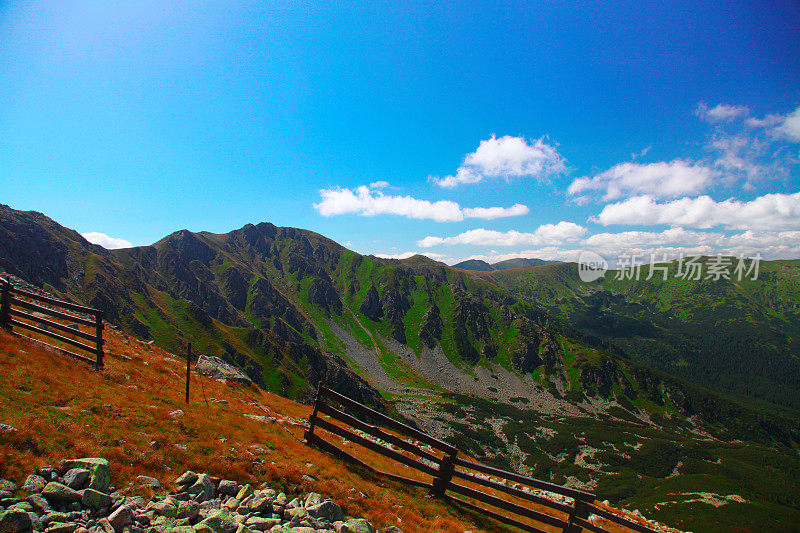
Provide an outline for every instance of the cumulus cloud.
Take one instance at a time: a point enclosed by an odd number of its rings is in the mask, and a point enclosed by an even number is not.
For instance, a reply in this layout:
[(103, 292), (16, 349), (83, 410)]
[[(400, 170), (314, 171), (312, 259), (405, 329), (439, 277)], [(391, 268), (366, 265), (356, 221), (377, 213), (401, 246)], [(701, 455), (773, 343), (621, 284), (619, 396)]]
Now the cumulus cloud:
[(719, 104), (712, 108), (703, 103), (699, 103), (696, 114), (705, 120), (710, 122), (731, 121), (743, 118), (748, 116), (750, 112), (746, 106), (739, 106), (723, 104)]
[(583, 250), (590, 249), (606, 258), (614, 268), (621, 256), (635, 257), (637, 263), (648, 263), (652, 258), (657, 262), (695, 255), (713, 256), (719, 254), (734, 256), (754, 257), (758, 254), (764, 259), (790, 259), (800, 257), (800, 231), (767, 232), (747, 231), (730, 235), (720, 232), (693, 231), (682, 228), (670, 228), (660, 232), (634, 231), (596, 234), (566, 246), (552, 246), (508, 252), (491, 251), (447, 260), (450, 265), (468, 259), (479, 259), (491, 263), (518, 257), (575, 262)]
[(405, 259), (412, 257), (416, 255), (422, 255), (435, 260), (440, 260), (445, 257), (443, 254), (441, 254), (423, 251), (420, 252), (416, 251), (406, 251), (406, 252), (394, 254), (389, 254), (381, 253), (373, 254), (377, 257), (387, 259), (396, 259), (400, 260)]
[(462, 208), (457, 202), (444, 200), (432, 202), (415, 198), (410, 196), (388, 195), (379, 190), (372, 190), (366, 186), (361, 186), (353, 190), (339, 187), (319, 190), (322, 200), (313, 207), (324, 216), (348, 214), (358, 214), (364, 216), (372, 216), (384, 214), (392, 214), (414, 219), (426, 219), (441, 222), (461, 221), (467, 218), (493, 219), (527, 214), (529, 210), (526, 205), (516, 204), (508, 208), (500, 207), (490, 207)]
[(587, 232), (587, 228), (571, 222), (562, 221), (557, 224), (545, 224), (538, 227), (534, 232), (526, 233), (512, 230), (503, 232), (481, 228), (467, 231), (451, 237), (428, 236), (417, 242), (418, 246), (425, 248), (441, 245), (458, 245), (505, 246), (536, 245), (556, 245), (579, 240)]
[(687, 194), (698, 194), (711, 185), (714, 179), (720, 175), (719, 171), (709, 167), (677, 159), (671, 162), (660, 162), (645, 164), (631, 162), (621, 163), (593, 177), (582, 177), (574, 180), (567, 190), (570, 195), (579, 195), (588, 191), (604, 191), (603, 201), (607, 201), (626, 196), (646, 194), (658, 197), (674, 197)]
[(475, 152), (468, 154), (455, 174), (441, 178), (431, 176), (431, 181), (443, 188), (453, 188), (461, 184), (477, 183), (490, 178), (533, 177), (541, 180), (566, 171), (565, 161), (553, 145), (549, 144), (542, 138), (529, 142), (523, 137), (504, 136), (499, 138), (493, 135), (490, 139), (482, 140)]
[(768, 165), (761, 162), (766, 148), (766, 143), (748, 135), (730, 135), (721, 133), (716, 135), (708, 146), (708, 148), (719, 153), (714, 163), (715, 166), (725, 172), (728, 181), (738, 175), (746, 177), (749, 183), (756, 179), (770, 175), (777, 175), (782, 174), (783, 168), (776, 166), (775, 161), (770, 161)]
[(477, 218), (489, 220), (499, 218), (517, 216), (521, 216), (529, 213), (529, 208), (525, 205), (517, 203), (512, 206), (507, 208), (499, 207), (481, 208), (483, 207), (471, 208), (464, 208), (463, 211), (466, 218)]
[(781, 124), (776, 128), (776, 132), (793, 141), (800, 141), (800, 107), (794, 110), (794, 111), (784, 118)]
[(604, 256), (613, 264), (620, 255), (636, 256), (638, 262), (648, 262), (651, 257), (658, 261), (675, 259), (680, 256), (704, 255), (709, 256), (720, 254), (734, 256), (754, 257), (758, 254), (765, 259), (777, 259), (796, 258), (800, 253), (800, 231), (766, 232), (747, 231), (731, 235), (718, 232), (707, 232), (687, 230), (680, 228), (672, 228), (659, 232), (631, 231), (624, 232), (596, 234), (584, 240), (581, 244)]
[(381, 181), (383, 180), (379, 181), (373, 182), (369, 184), (369, 187), (375, 189), (380, 189), (390, 187), (390, 183), (387, 181)]
[(800, 229), (800, 193), (788, 194), (775, 194), (762, 195), (747, 203), (733, 198), (719, 202), (706, 195), (695, 198), (684, 198), (659, 204), (652, 196), (639, 196), (617, 203), (606, 205), (595, 220), (604, 225), (657, 225), (661, 224), (699, 228), (721, 227), (733, 230), (779, 231)]
[(725, 236), (721, 233), (693, 231), (678, 227), (674, 227), (660, 232), (636, 231), (629, 231), (613, 233), (601, 233), (592, 235), (582, 241), (581, 245), (605, 249), (625, 249), (637, 247), (650, 247), (671, 244), (716, 246), (720, 244)]
[(87, 232), (80, 235), (92, 244), (99, 245), (107, 249), (114, 249), (129, 248), (134, 246), (129, 241), (119, 238), (114, 238), (99, 232)]
[(767, 114), (764, 118), (750, 117), (745, 120), (746, 125), (752, 128), (769, 128), (779, 124), (784, 121), (785, 117), (775, 114)]

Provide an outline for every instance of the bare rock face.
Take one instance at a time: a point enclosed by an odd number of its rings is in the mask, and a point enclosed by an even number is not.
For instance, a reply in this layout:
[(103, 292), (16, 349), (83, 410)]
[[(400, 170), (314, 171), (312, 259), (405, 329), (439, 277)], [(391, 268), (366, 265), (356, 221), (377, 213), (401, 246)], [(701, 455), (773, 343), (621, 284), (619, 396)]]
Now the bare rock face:
[(371, 320), (378, 321), (383, 317), (384, 311), (377, 290), (373, 284), (367, 292), (364, 300), (359, 309), (366, 316)]
[(221, 359), (215, 356), (201, 355), (198, 360), (195, 369), (197, 372), (221, 381), (228, 381), (236, 383), (249, 384), (253, 382), (244, 372)]
[(308, 295), (311, 302), (320, 305), (330, 312), (341, 314), (342, 310), (342, 302), (328, 275), (315, 277), (309, 290)]
[(422, 324), (420, 333), (420, 337), (427, 346), (432, 349), (436, 346), (437, 341), (441, 339), (443, 324), (439, 308), (434, 302), (423, 317)]

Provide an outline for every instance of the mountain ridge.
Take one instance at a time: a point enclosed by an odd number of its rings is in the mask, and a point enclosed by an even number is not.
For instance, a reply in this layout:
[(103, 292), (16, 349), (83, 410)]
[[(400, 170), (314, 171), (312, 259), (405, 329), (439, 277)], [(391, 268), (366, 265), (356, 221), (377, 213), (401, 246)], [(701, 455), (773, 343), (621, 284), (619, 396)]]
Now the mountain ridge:
[[(646, 507), (655, 517), (682, 514), (691, 526), (698, 518), (677, 502), (666, 510), (654, 505), (653, 495), (702, 488), (721, 495), (732, 476), (743, 476), (736, 441), (746, 440), (751, 449), (770, 450), (786, 464), (794, 464), (793, 450), (800, 437), (790, 418), (725, 399), (715, 393), (630, 361), (614, 344), (571, 326), (532, 299), (525, 301), (499, 285), (495, 276), (552, 269), (566, 276), (570, 266), (558, 265), (484, 273), (463, 271), (420, 256), (399, 260), (362, 256), (314, 232), (259, 223), (221, 234), (180, 230), (149, 246), (109, 251), (96, 248), (54, 222), (3, 206), (0, 210), (0, 257), (15, 249), (14, 261), (6, 261), (2, 268), (25, 274), (38, 269), (37, 286), (59, 297), (98, 306), (123, 329), (179, 354), (190, 340), (199, 352), (217, 355), (243, 369), (261, 387), (288, 397), (308, 400), (320, 379), (349, 397), (401, 415), (437, 435), (448, 436), (479, 460), (547, 480), (588, 488), (625, 505)], [(796, 505), (799, 496), (790, 490), (788, 504), (777, 495), (787, 494), (783, 475), (766, 486), (746, 484), (745, 497), (775, 505)], [(685, 474), (662, 486), (657, 480), (677, 468), (680, 453), (690, 458)], [(588, 464), (582, 457), (587, 446), (599, 452), (604, 467)], [(708, 472), (707, 438), (720, 465)], [(758, 508), (746, 508), (753, 521), (760, 520)], [(712, 519), (725, 523), (725, 514), (714, 510)], [(14, 230), (21, 224), (35, 228), (17, 235)]]
[(466, 260), (452, 265), (453, 268), (479, 272), (488, 272), (521, 268), (526, 268), (561, 263), (558, 261), (552, 261), (535, 258), (512, 258), (493, 263), (489, 263), (483, 260), (473, 259)]

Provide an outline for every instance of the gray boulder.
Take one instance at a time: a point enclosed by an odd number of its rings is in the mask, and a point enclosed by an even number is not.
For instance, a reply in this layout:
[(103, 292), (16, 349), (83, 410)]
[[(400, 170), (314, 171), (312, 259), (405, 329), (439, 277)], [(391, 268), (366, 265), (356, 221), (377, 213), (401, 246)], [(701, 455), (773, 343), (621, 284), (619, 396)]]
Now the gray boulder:
[(191, 471), (186, 471), (177, 478), (176, 478), (174, 482), (179, 487), (185, 488), (190, 486), (196, 482), (198, 478), (198, 474)]
[(64, 476), (64, 484), (75, 490), (79, 490), (85, 487), (85, 486), (88, 481), (90, 474), (89, 470), (82, 468), (72, 468)]
[(79, 526), (77, 523), (71, 522), (64, 523), (58, 522), (51, 522), (45, 530), (45, 533), (73, 533), (77, 530)]
[(198, 474), (196, 481), (185, 491), (193, 496), (197, 502), (204, 502), (214, 498), (214, 486), (209, 476), (205, 474)]
[(15, 509), (6, 511), (0, 512), (0, 533), (19, 533), (29, 531), (32, 527), (31, 519), (27, 512), (21, 509)]
[(52, 504), (67, 504), (81, 501), (82, 497), (81, 493), (63, 484), (55, 482), (49, 482), (42, 491), (42, 496)]
[(33, 506), (35, 512), (39, 514), (44, 514), (51, 510), (49, 503), (39, 494), (34, 494), (25, 499)]
[(150, 487), (154, 489), (158, 489), (162, 487), (159, 480), (153, 477), (144, 475), (137, 476), (137, 480), (142, 486), (146, 487)]
[(110, 467), (108, 461), (103, 458), (83, 458), (67, 460), (62, 462), (62, 468), (68, 469), (81, 468), (90, 471), (89, 484), (89, 488), (103, 492), (108, 492), (110, 484)]
[(236, 496), (239, 490), (239, 486), (236, 482), (229, 480), (221, 480), (217, 488), (217, 492), (222, 495), (227, 496)]
[(196, 525), (195, 528), (198, 532), (213, 533), (235, 533), (239, 527), (239, 523), (227, 509), (224, 508), (209, 516)]
[(133, 521), (133, 512), (128, 506), (122, 505), (115, 510), (108, 518), (108, 521), (116, 533), (121, 533), (124, 527), (130, 525)]
[(87, 488), (83, 492), (82, 500), (81, 500), (84, 507), (94, 510), (104, 509), (110, 507), (112, 499), (109, 495), (92, 489)]
[(28, 493), (41, 493), (47, 483), (47, 480), (40, 476), (35, 474), (32, 474), (27, 477), (25, 482), (21, 488), (24, 491)]
[(317, 519), (323, 520), (330, 523), (343, 520), (345, 516), (343, 511), (339, 505), (330, 500), (327, 500), (317, 504), (306, 508), (307, 511), (310, 516)]
[(229, 381), (235, 383), (248, 384), (252, 383), (251, 379), (241, 370), (237, 368), (218, 357), (205, 355), (201, 355), (196, 363), (195, 370), (202, 374), (224, 382)]
[(349, 519), (336, 529), (337, 533), (375, 533), (375, 531), (367, 520), (363, 519)]

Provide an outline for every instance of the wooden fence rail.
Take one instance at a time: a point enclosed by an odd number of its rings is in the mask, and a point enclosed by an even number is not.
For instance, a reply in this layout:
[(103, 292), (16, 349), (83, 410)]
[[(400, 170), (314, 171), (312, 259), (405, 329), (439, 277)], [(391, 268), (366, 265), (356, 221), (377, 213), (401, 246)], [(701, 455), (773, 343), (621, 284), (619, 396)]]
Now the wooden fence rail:
[[(102, 311), (36, 294), (16, 287), (4, 278), (0, 278), (1, 291), (0, 304), (0, 325), (10, 330), (14, 327), (23, 328), (50, 338), (86, 353), (80, 353), (59, 347), (55, 347), (75, 358), (89, 363), (98, 368), (104, 367), (103, 315)], [(80, 325), (88, 328), (89, 332), (80, 330)], [(59, 322), (55, 319), (67, 320), (68, 324)], [(68, 311), (82, 315), (73, 314)]]
[[(565, 533), (578, 533), (585, 530), (597, 533), (608, 533), (608, 529), (590, 520), (591, 514), (628, 530), (643, 533), (655, 533), (652, 529), (614, 513), (598, 505), (594, 494), (483, 465), (459, 456), (458, 449), (415, 428), (408, 426), (332, 390), (320, 384), (305, 436), (307, 444), (400, 482), (427, 489), (433, 495), (527, 532), (544, 533), (543, 527), (554, 528)], [(380, 470), (334, 442), (330, 437), (321, 435), (318, 430), (322, 430), (387, 458), (419, 473), (422, 480)], [(365, 422), (362, 417), (384, 426), (375, 425)]]

